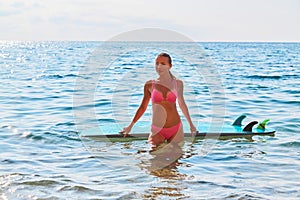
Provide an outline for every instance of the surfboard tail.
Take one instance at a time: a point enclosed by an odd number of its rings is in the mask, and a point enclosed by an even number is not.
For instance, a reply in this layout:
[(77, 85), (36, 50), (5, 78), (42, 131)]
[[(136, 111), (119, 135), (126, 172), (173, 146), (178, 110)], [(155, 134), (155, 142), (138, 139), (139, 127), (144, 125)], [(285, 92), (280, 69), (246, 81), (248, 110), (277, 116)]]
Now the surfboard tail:
[(257, 127), (257, 129), (265, 130), (266, 128), (267, 123), (271, 120), (270, 119), (266, 119), (264, 120), (260, 123), (259, 124)]
[(242, 126), (242, 122), (246, 117), (246, 115), (244, 114), (242, 115), (241, 115), (234, 121), (232, 125), (235, 126)]
[(251, 122), (246, 126), (245, 127), (243, 130), (243, 131), (248, 132), (252, 132), (253, 126), (259, 123), (257, 121), (253, 121)]

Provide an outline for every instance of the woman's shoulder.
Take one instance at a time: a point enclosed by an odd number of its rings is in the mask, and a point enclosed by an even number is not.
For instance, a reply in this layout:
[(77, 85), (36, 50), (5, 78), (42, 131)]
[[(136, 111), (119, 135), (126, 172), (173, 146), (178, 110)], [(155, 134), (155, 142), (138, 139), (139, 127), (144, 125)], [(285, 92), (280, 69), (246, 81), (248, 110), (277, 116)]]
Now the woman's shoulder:
[(153, 81), (154, 80), (149, 80), (145, 82), (144, 86), (146, 87), (150, 87), (152, 85)]
[(175, 78), (176, 83), (179, 85), (183, 85), (183, 81), (177, 78)]
[(145, 83), (145, 85), (147, 85), (152, 84), (154, 80), (147, 80)]

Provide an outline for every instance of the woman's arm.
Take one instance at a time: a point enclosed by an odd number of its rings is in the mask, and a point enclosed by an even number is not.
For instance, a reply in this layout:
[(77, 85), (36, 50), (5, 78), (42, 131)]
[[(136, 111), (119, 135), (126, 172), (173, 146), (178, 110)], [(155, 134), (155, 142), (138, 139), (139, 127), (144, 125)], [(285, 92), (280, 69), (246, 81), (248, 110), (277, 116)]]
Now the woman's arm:
[(184, 99), (183, 92), (183, 87), (184, 89), (183, 82), (180, 80), (175, 80), (177, 81), (178, 89), (178, 103), (180, 108), (187, 120), (190, 126), (191, 133), (197, 132), (197, 130), (192, 121), (190, 116), (189, 111)]
[(151, 85), (151, 81), (147, 81), (144, 86), (144, 95), (141, 104), (137, 110), (136, 113), (129, 126), (125, 127), (122, 131), (118, 132), (125, 135), (123, 136), (126, 137), (129, 133), (134, 125), (142, 116), (146, 110), (150, 100), (151, 96), (150, 89)]

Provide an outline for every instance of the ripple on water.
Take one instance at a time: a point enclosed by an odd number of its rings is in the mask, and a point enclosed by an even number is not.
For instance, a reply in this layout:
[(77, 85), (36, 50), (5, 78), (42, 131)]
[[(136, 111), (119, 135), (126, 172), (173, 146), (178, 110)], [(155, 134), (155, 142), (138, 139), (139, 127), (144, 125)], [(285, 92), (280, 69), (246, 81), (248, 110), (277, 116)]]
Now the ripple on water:
[[(191, 45), (184, 43), (142, 44), (128, 43), (114, 44), (113, 48), (129, 50), (107, 66), (101, 66), (101, 56), (96, 60), (99, 65), (99, 71), (84, 71), (88, 69), (86, 61), (99, 43), (93, 42), (5, 42), (0, 45), (2, 84), (0, 88), (1, 121), (0, 130), (0, 192), (3, 198), (12, 199), (97, 199), (270, 199), (295, 199), (299, 198), (299, 123), (299, 56), (300, 47), (298, 43), (201, 43), (208, 52), (201, 53)], [(143, 94), (143, 81), (156, 78), (153, 62), (158, 49), (182, 49), (182, 55), (174, 55), (172, 70), (177, 77), (185, 81), (185, 96), (193, 119), (197, 121), (208, 121), (221, 118), (231, 123), (237, 115), (245, 113), (249, 116), (245, 121), (271, 119), (268, 126), (277, 130), (275, 137), (253, 137), (249, 139), (209, 140), (200, 140), (185, 144), (182, 157), (168, 166), (159, 168), (160, 161), (155, 155), (149, 154), (147, 141), (125, 142), (104, 142), (91, 141), (87, 144), (79, 139), (77, 129), (78, 121), (73, 112), (81, 112), (83, 125), (99, 125), (119, 122), (129, 122), (138, 106)], [(202, 70), (205, 66), (215, 67), (204, 62), (209, 54), (217, 70), (205, 74)], [(225, 107), (225, 116), (219, 116), (212, 105)], [(218, 76), (222, 79), (220, 85), (224, 90), (213, 91)], [(198, 59), (200, 64), (188, 63), (184, 58), (188, 56)], [(142, 121), (151, 121), (151, 110)], [(99, 76), (94, 86), (90, 81), (95, 75)], [(91, 110), (96, 117), (84, 116)], [(74, 100), (74, 95), (78, 96), (78, 106)], [(86, 101), (93, 93), (91, 102)]]

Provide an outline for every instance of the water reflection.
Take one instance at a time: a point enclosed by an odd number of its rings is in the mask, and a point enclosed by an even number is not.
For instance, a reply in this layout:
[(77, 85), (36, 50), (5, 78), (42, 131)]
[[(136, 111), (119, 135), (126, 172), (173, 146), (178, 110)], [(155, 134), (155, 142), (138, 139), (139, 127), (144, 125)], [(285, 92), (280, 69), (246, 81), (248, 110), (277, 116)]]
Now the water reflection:
[[(162, 199), (160, 198), (167, 199), (173, 198), (178, 199), (184, 199), (189, 197), (185, 195), (182, 192), (182, 187), (178, 187), (175, 181), (168, 181), (168, 187), (167, 185), (166, 187), (164, 186), (153, 186), (147, 190), (145, 194), (143, 194), (143, 199)], [(171, 186), (169, 186), (169, 185), (173, 185)]]
[(153, 176), (161, 179), (161, 183), (152, 185), (147, 189), (143, 195), (143, 198), (148, 199), (168, 198), (166, 199), (174, 198), (187, 198), (183, 190), (183, 186), (180, 180), (186, 180), (187, 175), (179, 172), (178, 167), (184, 164), (180, 160), (185, 157), (185, 153), (183, 149), (183, 144), (179, 145), (178, 144), (166, 143), (168, 144), (163, 144), (158, 147), (156, 151), (142, 151), (148, 155), (148, 156), (142, 158), (139, 166), (142, 170), (145, 169)]
[(147, 169), (148, 172), (152, 175), (163, 178), (174, 178), (176, 179), (185, 177), (185, 175), (178, 172), (177, 167), (181, 165), (180, 161), (179, 161), (183, 156), (184, 153), (183, 148), (183, 144), (177, 145), (179, 144), (173, 143), (167, 143), (159, 146), (155, 151), (151, 151), (147, 152), (149, 154), (148, 158), (144, 159), (141, 159), (141, 161), (139, 165), (141, 169)]

